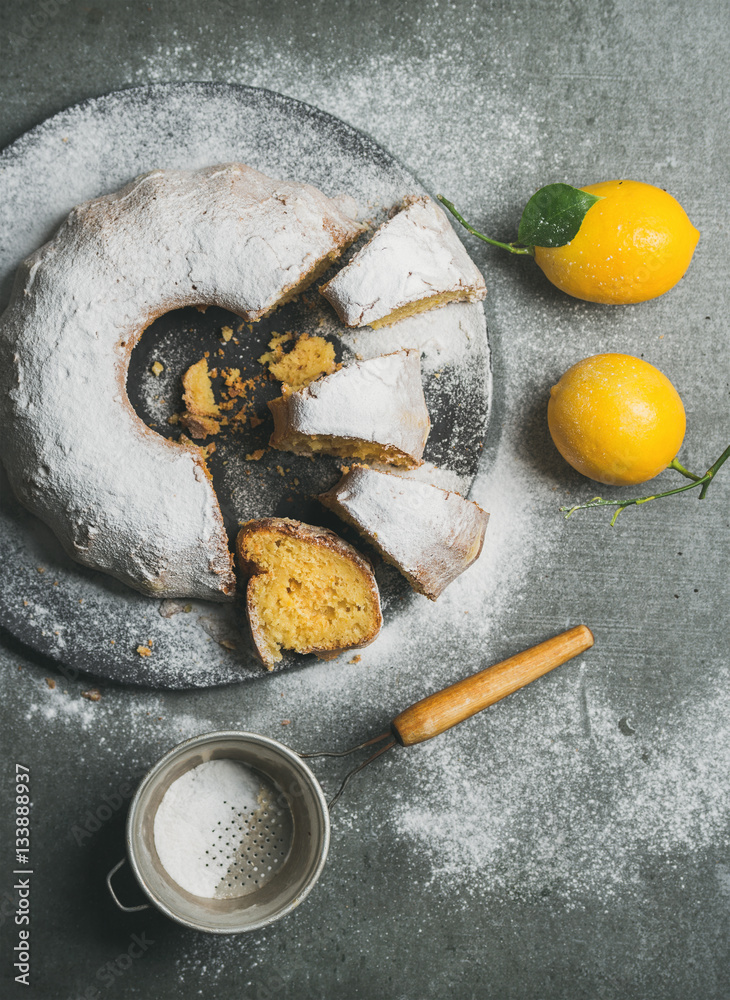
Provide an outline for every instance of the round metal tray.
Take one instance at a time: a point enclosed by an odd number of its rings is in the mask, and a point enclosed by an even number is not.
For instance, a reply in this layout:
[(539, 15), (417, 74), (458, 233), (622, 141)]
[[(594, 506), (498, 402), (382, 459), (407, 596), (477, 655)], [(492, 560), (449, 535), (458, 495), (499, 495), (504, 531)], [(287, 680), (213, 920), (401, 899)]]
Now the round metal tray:
[[(17, 264), (50, 237), (73, 205), (119, 188), (136, 175), (155, 168), (191, 168), (229, 161), (245, 162), (273, 176), (310, 182), (329, 195), (347, 193), (357, 201), (361, 217), (379, 222), (402, 197), (425, 190), (418, 180), (372, 139), (343, 122), (308, 105), (269, 91), (241, 86), (199, 83), (150, 86), (122, 91), (79, 104), (54, 116), (17, 140), (0, 155), (0, 279), (4, 307)], [(268, 675), (249, 651), (242, 599), (230, 605), (149, 599), (106, 576), (79, 566), (66, 556), (50, 530), (18, 504), (0, 471), (0, 543), (4, 555), (0, 586), (0, 623), (26, 645), (82, 671), (122, 682), (164, 688), (206, 687)], [(376, 355), (403, 346), (418, 346), (422, 351), (426, 397), (433, 424), (424, 459), (435, 467), (426, 473), (432, 482), (467, 492), (475, 474), (489, 415), (491, 380), (485, 318), (481, 304), (457, 304), (403, 322), (385, 331), (347, 331), (315, 292), (285, 307), (224, 346), (219, 335), (222, 325), (240, 326), (239, 319), (220, 309), (178, 311), (164, 316), (148, 329), (133, 354), (128, 381), (129, 397), (142, 419), (162, 433), (175, 434), (166, 417), (181, 408), (181, 374), (207, 350), (222, 365), (240, 368), (249, 374), (262, 371), (258, 360), (273, 332), (316, 332), (333, 340), (340, 360)], [(244, 457), (265, 447), (271, 428), (268, 419), (251, 433), (219, 441), (209, 465), (231, 536), (240, 521), (259, 516), (287, 516), (331, 527), (367, 552), (363, 542), (312, 498), (338, 480), (338, 463), (328, 457), (314, 461), (271, 450), (257, 462)], [(375, 559), (385, 616), (408, 614), (411, 590), (395, 569)], [(266, 417), (266, 397), (278, 394), (274, 383), (264, 383), (256, 398), (257, 410)], [(290, 669), (310, 659), (287, 653), (278, 670)], [(149, 370), (153, 360), (161, 360), (165, 370), (157, 379)], [(152, 656), (140, 657), (136, 647), (152, 640)]]

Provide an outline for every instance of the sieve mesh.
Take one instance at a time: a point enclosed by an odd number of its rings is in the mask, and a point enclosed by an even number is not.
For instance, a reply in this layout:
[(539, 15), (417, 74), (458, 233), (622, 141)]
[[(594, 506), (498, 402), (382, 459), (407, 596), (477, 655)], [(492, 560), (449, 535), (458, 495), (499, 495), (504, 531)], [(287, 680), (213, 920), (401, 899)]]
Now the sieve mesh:
[(254, 892), (280, 868), (286, 860), (291, 849), (293, 830), (292, 818), (289, 809), (276, 801), (279, 795), (275, 787), (259, 774), (261, 784), (258, 808), (247, 812), (239, 810), (236, 804), (231, 804), (231, 821), (219, 821), (213, 829), (214, 837), (211, 847), (206, 851), (205, 867), (215, 867), (221, 871), (221, 880), (215, 890), (215, 898), (236, 898)]
[(292, 846), (294, 824), (289, 801), (270, 777), (240, 761), (219, 758), (206, 761), (186, 770), (171, 782), (160, 802), (154, 819), (154, 839), (158, 858), (167, 875), (181, 888), (194, 895), (209, 899), (231, 899), (252, 893), (270, 882), (274, 874), (283, 867)]

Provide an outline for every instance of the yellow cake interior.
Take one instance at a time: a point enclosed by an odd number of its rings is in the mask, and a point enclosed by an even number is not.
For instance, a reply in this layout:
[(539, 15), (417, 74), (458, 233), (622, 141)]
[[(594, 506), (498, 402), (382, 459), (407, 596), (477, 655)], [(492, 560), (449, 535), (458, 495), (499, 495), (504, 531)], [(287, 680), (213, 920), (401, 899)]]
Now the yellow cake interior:
[(207, 359), (203, 358), (187, 369), (183, 376), (183, 400), (188, 411), (198, 416), (216, 418), (220, 416), (220, 409), (215, 400), (211, 382)]
[(290, 335), (274, 337), (270, 343), (272, 350), (258, 359), (263, 363), (268, 365), (268, 369), (275, 378), (286, 385), (283, 391), (285, 395), (304, 387), (319, 377), (333, 373), (336, 369), (334, 346), (322, 337), (309, 335), (305, 333), (299, 337), (291, 350), (286, 354), (282, 346), (286, 339), (291, 339)]
[(302, 652), (346, 648), (359, 645), (371, 636), (378, 623), (377, 600), (368, 577), (355, 562), (325, 546), (263, 529), (246, 536), (242, 543), (242, 555), (263, 571), (249, 581), (249, 599), (253, 602), (272, 660), (281, 660), (281, 648)]
[(183, 422), (194, 438), (200, 438), (218, 433), (221, 425), (221, 411), (215, 400), (206, 357), (189, 367), (183, 375), (183, 401), (186, 407)]
[(473, 292), (467, 288), (433, 295), (399, 307), (381, 319), (375, 320), (367, 324), (374, 329), (391, 325), (404, 318), (442, 306), (450, 302), (473, 298)]
[(306, 435), (295, 432), (288, 432), (283, 440), (277, 441), (273, 446), (299, 454), (326, 454), (344, 458), (350, 458), (366, 462), (379, 462), (412, 469), (420, 464), (411, 457), (395, 447), (388, 447), (372, 442), (353, 438), (324, 435)]

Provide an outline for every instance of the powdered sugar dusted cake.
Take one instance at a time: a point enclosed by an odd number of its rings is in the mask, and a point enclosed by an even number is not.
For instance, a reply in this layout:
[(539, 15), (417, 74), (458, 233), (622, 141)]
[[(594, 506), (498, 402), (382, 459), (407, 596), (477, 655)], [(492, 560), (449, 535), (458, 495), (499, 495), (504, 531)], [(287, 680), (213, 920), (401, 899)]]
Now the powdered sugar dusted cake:
[(278, 398), (268, 403), (274, 418), (274, 432), (270, 440), (271, 447), (306, 455), (321, 453), (411, 467), (420, 465), (430, 426), (421, 380), (419, 352), (413, 350), (403, 350), (352, 364), (313, 382), (301, 389)]
[(349, 327), (368, 326), (375, 328), (391, 324), (407, 316), (457, 300), (478, 301), (486, 297), (486, 287), (482, 275), (465, 250), (442, 209), (426, 196), (408, 200), (404, 208), (378, 229), (372, 239), (328, 282), (320, 287), (320, 291), (333, 306), (341, 320)]
[(367, 538), (386, 560), (396, 566), (415, 590), (433, 600), (437, 599), (446, 587), (478, 558), (482, 550), (489, 515), (476, 504), (459, 495), (415, 479), (402, 477), (355, 464), (332, 489), (319, 497), (320, 501)]
[(75, 207), (55, 237), (21, 264), (8, 308), (0, 320), (0, 412), (3, 427), (2, 458), (17, 498), (54, 530), (67, 552), (81, 563), (114, 576), (143, 593), (159, 597), (198, 597), (222, 601), (233, 594), (235, 583), (223, 519), (204, 461), (197, 449), (168, 441), (145, 426), (130, 407), (125, 388), (130, 353), (144, 330), (159, 314), (188, 305), (217, 304), (251, 321), (261, 317), (314, 280), (363, 229), (310, 185), (274, 180), (246, 166), (233, 163), (194, 171), (160, 170), (140, 176), (122, 190)]

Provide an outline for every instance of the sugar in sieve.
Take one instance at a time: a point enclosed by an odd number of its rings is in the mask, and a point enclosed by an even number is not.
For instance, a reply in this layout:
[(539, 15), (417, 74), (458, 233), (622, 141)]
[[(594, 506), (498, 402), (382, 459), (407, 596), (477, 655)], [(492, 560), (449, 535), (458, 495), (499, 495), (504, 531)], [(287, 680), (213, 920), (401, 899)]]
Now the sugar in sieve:
[[(144, 777), (130, 805), (126, 828), (126, 856), (107, 874), (107, 885), (116, 905), (127, 913), (149, 908), (149, 903), (126, 907), (117, 897), (111, 880), (127, 860), (149, 901), (170, 918), (190, 928), (211, 933), (229, 934), (258, 929), (288, 914), (308, 895), (322, 872), (328, 852), (330, 836), (329, 812), (354, 774), (393, 747), (413, 745), (431, 739), (519, 689), (593, 645), (593, 635), (586, 626), (578, 626), (428, 696), (400, 713), (384, 733), (345, 751), (299, 753), (274, 740), (260, 735), (237, 731), (212, 732), (187, 740), (166, 753)], [(231, 801), (212, 828), (215, 834), (200, 861), (216, 881), (215, 896), (202, 896), (180, 885), (162, 864), (155, 841), (155, 820), (168, 790), (193, 769), (218, 761), (235, 762), (257, 779), (256, 802)], [(349, 772), (328, 805), (318, 781), (303, 759), (321, 756), (343, 756), (369, 748), (374, 752)]]

